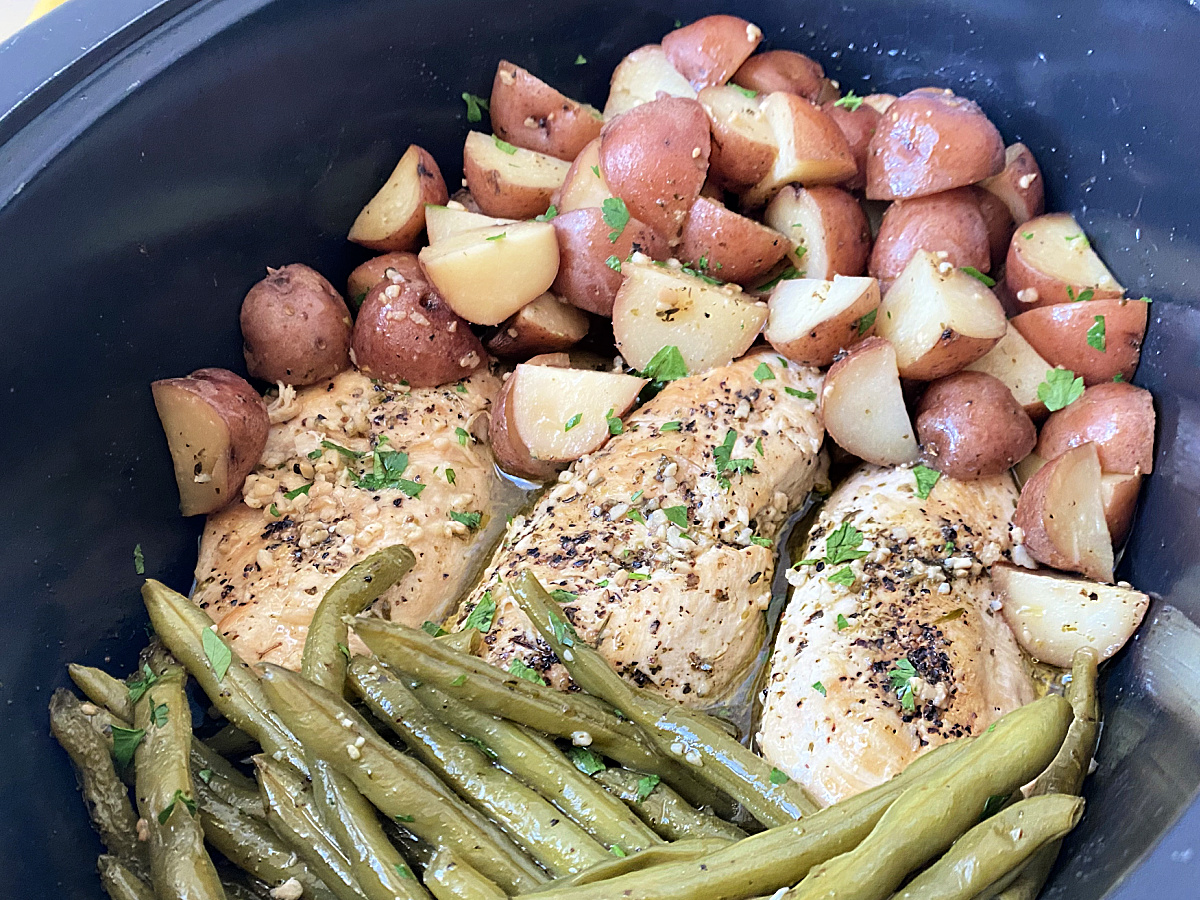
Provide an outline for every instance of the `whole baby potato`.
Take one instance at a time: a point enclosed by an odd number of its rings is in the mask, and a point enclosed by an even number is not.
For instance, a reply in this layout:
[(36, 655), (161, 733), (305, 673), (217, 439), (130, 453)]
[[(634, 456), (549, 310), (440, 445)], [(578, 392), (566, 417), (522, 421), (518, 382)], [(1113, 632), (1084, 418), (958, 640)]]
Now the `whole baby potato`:
[(355, 308), (360, 308), (369, 290), (385, 278), (388, 269), (395, 269), (407, 279), (425, 279), (416, 254), (405, 251), (395, 251), (372, 258), (356, 267), (348, 276), (346, 296)]
[(968, 189), (956, 189), (928, 196), (893, 202), (884, 213), (868, 265), (868, 274), (879, 279), (884, 293), (919, 250), (946, 255), (943, 259), (953, 267), (972, 267), (980, 272), (988, 272), (991, 266), (988, 229), (974, 194)]
[(921, 399), (917, 409), (916, 426), (924, 463), (950, 477), (961, 480), (974, 480), (999, 474), (1019, 462), (1033, 450), (1037, 440), (1036, 430), (1030, 418), (1002, 382), (990, 375), (975, 371), (961, 371), (931, 383)]
[(244, 354), (249, 374), (263, 380), (305, 386), (334, 375), (350, 366), (351, 317), (343, 298), (324, 277), (306, 265), (292, 264), (269, 271), (268, 276), (253, 286), (243, 301), (240, 317)]

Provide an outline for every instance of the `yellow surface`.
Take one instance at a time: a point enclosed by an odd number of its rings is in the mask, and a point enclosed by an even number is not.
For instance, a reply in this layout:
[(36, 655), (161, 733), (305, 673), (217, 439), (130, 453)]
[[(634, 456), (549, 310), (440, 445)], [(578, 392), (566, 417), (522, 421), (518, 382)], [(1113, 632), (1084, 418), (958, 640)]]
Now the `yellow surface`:
[(67, 0), (38, 0), (30, 14), (28, 21), (32, 21), (41, 16), (65, 2)]

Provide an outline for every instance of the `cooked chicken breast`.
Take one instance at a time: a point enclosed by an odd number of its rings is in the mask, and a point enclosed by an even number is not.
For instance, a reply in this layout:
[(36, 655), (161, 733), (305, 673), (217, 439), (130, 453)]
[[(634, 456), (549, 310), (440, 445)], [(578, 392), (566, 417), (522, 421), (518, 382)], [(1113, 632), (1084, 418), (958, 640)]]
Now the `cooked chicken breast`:
[(774, 353), (759, 350), (727, 366), (674, 382), (626, 420), (624, 430), (601, 450), (574, 463), (527, 516), (516, 518), (479, 586), (460, 608), (455, 627), (462, 629), (482, 601), (473, 621), (488, 625), (487, 608), (497, 603), (480, 653), (493, 664), (507, 669), (517, 657), (563, 688), (568, 684), (565, 672), (502, 587), (502, 582), (527, 567), (564, 602), (563, 610), (583, 639), (595, 644), (618, 671), (632, 681), (690, 705), (704, 706), (720, 698), (746, 669), (761, 645), (774, 563), (773, 542), (789, 513), (803, 501), (813, 484), (823, 433), (815, 396), (820, 389), (820, 372), (787, 364)]
[[(917, 494), (913, 470), (863, 466), (830, 496), (811, 531), (806, 556), (811, 559), (839, 558), (838, 546), (868, 551), (860, 560), (802, 565), (789, 579), (795, 587), (782, 618), (772, 660), (759, 739), (763, 755), (824, 803), (832, 803), (889, 779), (924, 751), (947, 740), (984, 730), (999, 716), (1034, 699), (1034, 688), (1013, 635), (994, 606), (989, 565), (1011, 556), (1010, 524), (1018, 493), (1009, 475), (965, 483), (942, 477), (924, 501)], [(853, 573), (851, 586), (837, 584)], [(857, 540), (845, 525), (862, 532)]]
[[(298, 391), (272, 408), (274, 423), (260, 463), (243, 485), (243, 500), (209, 517), (201, 540), (194, 600), (205, 608), (244, 660), (298, 667), (309, 620), (327, 589), (351, 566), (374, 551), (401, 542), (417, 555), (414, 569), (375, 603), (377, 613), (412, 625), (443, 618), (470, 584), (504, 526), (505, 512), (514, 506), (495, 470), (490, 450), (471, 436), (472, 428), (499, 388), (499, 378), (484, 369), (459, 384), (413, 390), (376, 384), (355, 370)], [(371, 450), (379, 451), (380, 478), (372, 484), (377, 461)], [(482, 516), (474, 528), (471, 512)]]

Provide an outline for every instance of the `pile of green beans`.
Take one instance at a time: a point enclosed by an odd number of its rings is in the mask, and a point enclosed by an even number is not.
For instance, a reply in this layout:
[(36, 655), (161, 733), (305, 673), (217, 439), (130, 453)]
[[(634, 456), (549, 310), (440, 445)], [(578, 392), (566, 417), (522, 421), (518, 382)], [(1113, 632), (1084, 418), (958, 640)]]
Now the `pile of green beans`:
[[(94, 668), (72, 665), (69, 674), (88, 702), (60, 689), (51, 700), (51, 728), (79, 772), (81, 789), (107, 852), (97, 861), (102, 884), (113, 900), (273, 898), (279, 900), (498, 900), (527, 895), (542, 900), (750, 900), (783, 897), (793, 900), (1035, 900), (1062, 842), (1084, 812), (1079, 792), (1091, 761), (1099, 726), (1096, 653), (1077, 653), (1066, 698), (1051, 695), (1013, 711), (976, 736), (939, 746), (890, 781), (824, 809), (737, 741), (720, 721), (631, 687), (566, 624), (560, 607), (527, 572), (504, 585), (584, 692), (559, 692), (532, 677), (500, 671), (467, 652), (478, 647), (478, 635), (441, 637), (360, 614), (414, 565), (411, 551), (398, 545), (371, 555), (333, 584), (312, 616), (299, 673), (266, 664), (252, 669), (217, 635), (206, 613), (158, 582), (147, 581), (142, 593), (158, 637), (129, 683)], [(184, 684), (189, 674), (229, 724), (208, 743), (195, 737)], [(700, 805), (728, 811), (735, 800), (765, 828), (753, 835)], [(351, 658), (350, 629), (374, 655)], [(216, 853), (242, 873), (232, 878), (213, 862)], [(1011, 798), (999, 812), (984, 817), (996, 797)]]

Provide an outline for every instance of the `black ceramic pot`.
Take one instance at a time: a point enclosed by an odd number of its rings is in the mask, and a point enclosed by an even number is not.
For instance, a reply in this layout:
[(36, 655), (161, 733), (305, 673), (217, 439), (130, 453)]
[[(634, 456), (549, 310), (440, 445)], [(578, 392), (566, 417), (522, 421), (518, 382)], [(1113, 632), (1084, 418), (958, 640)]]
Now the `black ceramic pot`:
[(1200, 121), (1190, 113), (1200, 46), (1200, 13), (1186, 0), (911, 0), (700, 2), (569, 0), (72, 0), (0, 47), (0, 413), (7, 455), (0, 521), (0, 898), (99, 898), (94, 859), (101, 848), (82, 811), (67, 760), (49, 738), (45, 703), (72, 660), (129, 669), (145, 636), (132, 547), (144, 547), (147, 572), (185, 590), (190, 583), (199, 523), (180, 519), (165, 445), (147, 389), (150, 380), (210, 365), (242, 368), (236, 312), (242, 296), (268, 265), (306, 261), (338, 283), (364, 255), (343, 240), (348, 224), (410, 141), (430, 149), (453, 185), (466, 127), (461, 91), (487, 94), (498, 57), (525, 65), (574, 96), (602, 104), (610, 71), (621, 56), (685, 20), (716, 11), (735, 12), (762, 25), (768, 46), (802, 49), (858, 94), (937, 84), (977, 99), (1009, 140), (1031, 146), (1046, 173), (1048, 208), (1074, 211), (1127, 289), (1155, 299), (1138, 381), (1155, 392), (1160, 424), (1157, 458), (1120, 574), (1159, 597), (1137, 640), (1107, 669), (1105, 729), (1084, 823), (1069, 840), (1048, 897), (1200, 897), (1200, 702), (1200, 458), (1200, 270), (1193, 263), (1200, 234)]

